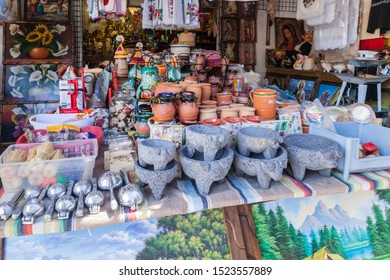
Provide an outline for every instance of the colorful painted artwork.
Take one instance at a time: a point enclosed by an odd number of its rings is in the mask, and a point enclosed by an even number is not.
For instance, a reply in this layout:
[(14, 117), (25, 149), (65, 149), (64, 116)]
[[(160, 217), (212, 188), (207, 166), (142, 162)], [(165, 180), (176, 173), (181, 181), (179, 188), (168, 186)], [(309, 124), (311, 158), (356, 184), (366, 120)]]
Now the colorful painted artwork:
[(336, 85), (324, 84), (320, 84), (320, 85), (317, 97), (319, 99), (323, 106), (328, 106), (333, 105), (335, 104), (340, 93), (340, 91), (341, 87)]
[(268, 67), (283, 68), (292, 68), (293, 64), (293, 63), (291, 59), (287, 54), (286, 50), (280, 49), (266, 49), (266, 66)]
[(390, 231), (388, 227), (389, 221), (390, 190), (380, 190), (304, 198), (297, 198), (254, 205), (251, 208), (263, 259), (270, 260), (340, 260), (344, 259), (351, 260), (379, 260), (390, 259)]
[(3, 105), (2, 108), (1, 138), (1, 143), (10, 143), (14, 142), (22, 135), (23, 135), (26, 129), (34, 129), (29, 122), (28, 118), (34, 114), (34, 104), (16, 104), (14, 105)]
[(12, 143), (16, 141), (27, 129), (33, 129), (32, 125), (29, 122), (29, 117), (36, 114), (45, 113), (51, 113), (57, 110), (58, 106), (58, 103), (39, 103), (37, 104), (11, 104), (2, 106), (2, 112), (1, 135), (1, 143)]
[(72, 25), (68, 24), (30, 23), (25, 22), (21, 23), (7, 23), (4, 25), (5, 51), (5, 64), (22, 63), (38, 63), (61, 62), (68, 62), (72, 60), (72, 40), (73, 36), (72, 31)]
[(9, 21), (13, 21), (20, 20), (20, 1), (8, 0), (0, 0), (0, 22)]
[(71, 9), (70, 0), (51, 0), (41, 1), (31, 0), (27, 0), (25, 7), (25, 17), (27, 21), (70, 21), (70, 11)]
[(181, 259), (185, 260), (198, 259), (210, 260), (231, 259), (227, 241), (222, 210), (216, 209), (191, 214), (140, 220), (87, 230), (53, 234), (36, 235), (5, 239), (4, 250), (4, 259), (9, 260), (154, 260)]
[(247, 65), (249, 64), (251, 65), (255, 65), (256, 63), (255, 44), (253, 43), (240, 43), (239, 46), (239, 63)]
[(229, 1), (223, 0), (222, 3), (222, 16), (225, 17), (237, 17), (238, 15), (238, 5), (236, 1)]
[(315, 81), (313, 80), (307, 80), (294, 78), (290, 78), (289, 84), (288, 91), (296, 97), (299, 102), (301, 102), (305, 100), (312, 100), (314, 92)]
[(30, 64), (28, 65), (5, 65), (5, 101), (19, 101), (23, 102), (36, 101), (59, 100), (59, 92), (58, 64)]
[(257, 6), (257, 1), (242, 1), (237, 4), (239, 4), (239, 8), (238, 15), (240, 18), (256, 18)]

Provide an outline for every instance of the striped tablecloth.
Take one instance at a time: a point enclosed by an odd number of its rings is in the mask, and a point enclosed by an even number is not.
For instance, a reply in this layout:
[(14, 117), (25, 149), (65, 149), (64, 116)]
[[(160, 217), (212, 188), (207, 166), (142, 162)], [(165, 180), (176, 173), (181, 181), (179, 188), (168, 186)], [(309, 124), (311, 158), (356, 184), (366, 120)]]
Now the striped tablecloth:
[[(42, 216), (32, 225), (22, 225), (21, 219), (15, 220), (10, 219), (6, 222), (0, 221), (0, 237), (13, 237), (17, 236), (81, 230), (140, 219), (189, 213), (212, 208), (217, 208), (275, 200), (301, 197), (327, 195), (333, 194), (384, 189), (390, 188), (390, 170), (352, 174), (347, 182), (343, 181), (341, 172), (334, 171), (331, 177), (322, 177), (316, 172), (308, 172), (303, 181), (296, 181), (287, 171), (280, 182), (272, 182), (269, 189), (263, 190), (259, 188), (255, 177), (237, 177), (233, 171), (229, 173), (224, 183), (220, 184), (213, 183), (208, 197), (200, 195), (195, 186), (194, 181), (188, 179), (174, 180), (164, 191), (162, 200), (156, 201), (148, 187), (144, 188), (146, 200), (137, 211), (130, 212), (128, 208), (120, 207), (115, 212), (108, 208), (109, 193), (105, 191), (105, 202), (99, 214), (89, 215), (86, 209), (84, 218), (77, 218), (73, 216), (66, 220), (54, 219), (50, 222), (44, 222)], [(136, 181), (135, 174), (131, 174), (132, 180)]]

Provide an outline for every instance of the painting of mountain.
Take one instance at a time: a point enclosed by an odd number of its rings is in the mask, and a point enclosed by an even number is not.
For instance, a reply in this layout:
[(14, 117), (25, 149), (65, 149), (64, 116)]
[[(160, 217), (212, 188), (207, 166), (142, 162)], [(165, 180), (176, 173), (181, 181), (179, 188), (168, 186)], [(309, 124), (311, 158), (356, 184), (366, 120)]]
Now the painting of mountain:
[(362, 259), (390, 259), (390, 190), (382, 190), (380, 191), (360, 192), (344, 194), (292, 199), (264, 203), (251, 206), (263, 259), (293, 259), (297, 260), (310, 259), (347, 259), (351, 260)]
[(52, 234), (35, 235), (12, 238), (6, 238), (4, 246), (4, 259), (9, 260), (130, 260), (143, 259), (147, 260), (158, 259), (230, 259), (230, 255), (226, 235), (222, 210), (216, 209), (189, 214), (158, 218), (145, 219), (86, 230)]

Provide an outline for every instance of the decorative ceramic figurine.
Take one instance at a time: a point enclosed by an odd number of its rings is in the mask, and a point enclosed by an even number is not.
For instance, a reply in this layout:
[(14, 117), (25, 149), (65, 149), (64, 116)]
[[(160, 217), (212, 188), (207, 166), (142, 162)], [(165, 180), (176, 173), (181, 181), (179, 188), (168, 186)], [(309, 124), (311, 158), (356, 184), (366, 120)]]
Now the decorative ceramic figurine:
[(323, 60), (321, 60), (321, 66), (324, 72), (331, 72), (332, 68), (332, 64), (330, 64), (330, 63)]
[(128, 75), (128, 66), (127, 61), (128, 53), (126, 49), (123, 45), (124, 44), (124, 40), (123, 36), (119, 35), (118, 35), (116, 40), (119, 41), (119, 45), (116, 50), (114, 57), (115, 61), (115, 65), (118, 77), (127, 77)]
[(140, 84), (138, 87), (136, 94), (137, 99), (142, 98), (149, 98), (153, 96), (154, 96), (155, 90), (157, 86), (158, 78), (158, 69), (155, 67), (150, 66), (146, 66), (144, 67), (143, 67), (141, 72), (142, 76), (142, 79)]

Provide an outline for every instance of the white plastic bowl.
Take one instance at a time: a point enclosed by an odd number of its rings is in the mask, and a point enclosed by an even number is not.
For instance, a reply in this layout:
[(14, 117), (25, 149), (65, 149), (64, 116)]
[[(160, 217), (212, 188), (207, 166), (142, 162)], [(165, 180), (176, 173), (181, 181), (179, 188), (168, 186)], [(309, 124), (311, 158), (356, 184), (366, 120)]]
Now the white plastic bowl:
[(81, 128), (84, 127), (93, 125), (93, 118), (80, 119), (76, 119), (76, 114), (37, 114), (37, 115), (30, 116), (29, 121), (34, 128), (35, 129), (45, 129), (50, 125), (65, 124), (69, 124), (77, 126)]

